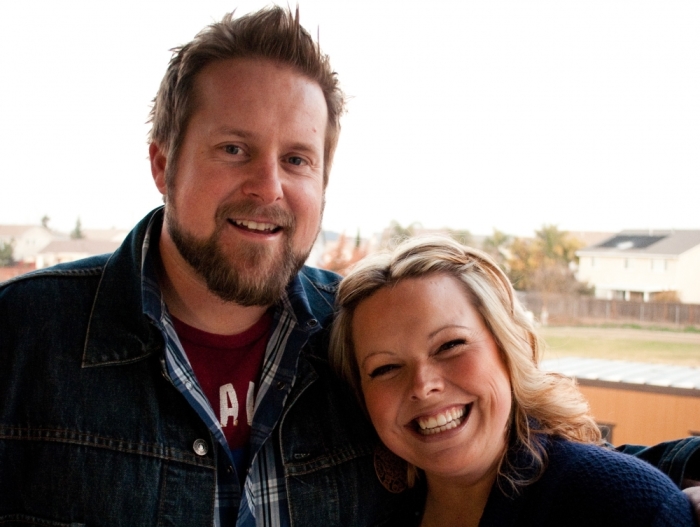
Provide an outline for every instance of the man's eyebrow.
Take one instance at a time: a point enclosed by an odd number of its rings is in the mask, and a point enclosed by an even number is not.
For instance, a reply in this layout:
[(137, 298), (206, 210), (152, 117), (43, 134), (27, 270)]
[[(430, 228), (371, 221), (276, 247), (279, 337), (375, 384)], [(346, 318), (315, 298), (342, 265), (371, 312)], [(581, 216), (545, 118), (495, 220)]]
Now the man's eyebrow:
[(305, 143), (294, 143), (289, 147), (295, 151), (299, 151), (305, 153), (315, 154), (319, 154), (322, 149), (317, 148), (311, 144)]
[(222, 135), (235, 136), (243, 138), (250, 138), (256, 136), (252, 132), (241, 129), (226, 127), (220, 127), (222, 128), (215, 129), (215, 133)]

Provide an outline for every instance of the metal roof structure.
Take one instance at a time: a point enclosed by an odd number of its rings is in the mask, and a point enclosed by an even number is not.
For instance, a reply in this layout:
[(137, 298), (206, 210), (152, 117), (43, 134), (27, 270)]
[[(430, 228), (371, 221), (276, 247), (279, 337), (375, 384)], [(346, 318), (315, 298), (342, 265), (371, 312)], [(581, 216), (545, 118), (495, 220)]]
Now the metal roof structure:
[(577, 379), (581, 385), (603, 385), (607, 386), (624, 385), (628, 389), (636, 387), (640, 389), (647, 388), (658, 388), (650, 391), (671, 391), (688, 395), (700, 396), (700, 368), (664, 364), (632, 362), (628, 361), (569, 357), (557, 359), (549, 359), (541, 362), (540, 367), (546, 371), (557, 372)]

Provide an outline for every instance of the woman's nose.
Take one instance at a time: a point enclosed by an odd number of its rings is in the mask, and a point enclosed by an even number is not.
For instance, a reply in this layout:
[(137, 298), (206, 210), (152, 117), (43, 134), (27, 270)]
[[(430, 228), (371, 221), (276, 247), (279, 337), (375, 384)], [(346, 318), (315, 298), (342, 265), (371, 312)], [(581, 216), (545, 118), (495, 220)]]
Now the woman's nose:
[(415, 367), (412, 377), (411, 398), (416, 400), (420, 400), (441, 392), (444, 388), (444, 384), (440, 368), (429, 364), (422, 364)]

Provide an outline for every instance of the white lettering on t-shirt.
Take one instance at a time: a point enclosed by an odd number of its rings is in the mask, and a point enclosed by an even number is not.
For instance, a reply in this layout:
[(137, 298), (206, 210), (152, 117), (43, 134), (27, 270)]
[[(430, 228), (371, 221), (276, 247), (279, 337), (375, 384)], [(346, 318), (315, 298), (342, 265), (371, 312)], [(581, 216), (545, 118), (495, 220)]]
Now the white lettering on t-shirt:
[[(239, 406), (237, 395), (232, 384), (229, 383), (221, 386), (219, 390), (220, 400), (220, 421), (222, 428), (228, 426), (229, 417), (233, 418), (233, 426), (238, 426)], [(255, 383), (250, 380), (246, 398), (246, 419), (249, 426), (252, 426), (255, 401)]]
[(220, 400), (220, 420), (222, 428), (227, 426), (229, 417), (233, 417), (233, 425), (237, 427), (238, 421), (239, 406), (237, 396), (232, 384), (228, 383), (229, 384), (222, 385), (219, 390)]

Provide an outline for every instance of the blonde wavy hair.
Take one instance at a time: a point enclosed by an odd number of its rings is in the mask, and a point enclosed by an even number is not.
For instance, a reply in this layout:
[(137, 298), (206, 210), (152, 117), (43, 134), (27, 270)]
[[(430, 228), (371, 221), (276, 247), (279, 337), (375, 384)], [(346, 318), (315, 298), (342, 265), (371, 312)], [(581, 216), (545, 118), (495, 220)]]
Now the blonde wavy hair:
[[(544, 345), (515, 295), (511, 282), (490, 256), (478, 250), (464, 246), (449, 238), (431, 236), (408, 239), (392, 251), (373, 255), (361, 261), (341, 283), (336, 301), (337, 312), (331, 335), (330, 361), (336, 372), (347, 381), (364, 407), (360, 376), (352, 339), (353, 314), (358, 305), (382, 288), (391, 286), (402, 280), (437, 274), (446, 274), (460, 281), (471, 304), (479, 313), (496, 342), (510, 378), (512, 394), (512, 407), (507, 439), (510, 451), (525, 449), (531, 456), (534, 466), (515, 467), (505, 452), (499, 464), (499, 485), (507, 485), (514, 491), (539, 479), (547, 466), (547, 457), (538, 440), (541, 435), (559, 436), (576, 442), (602, 444), (600, 431), (589, 412), (589, 406), (573, 380), (560, 374), (542, 371), (538, 366)], [(415, 479), (415, 467), (409, 467), (409, 483)]]

